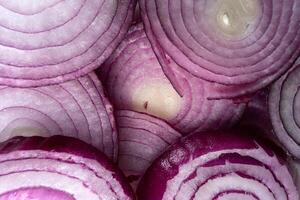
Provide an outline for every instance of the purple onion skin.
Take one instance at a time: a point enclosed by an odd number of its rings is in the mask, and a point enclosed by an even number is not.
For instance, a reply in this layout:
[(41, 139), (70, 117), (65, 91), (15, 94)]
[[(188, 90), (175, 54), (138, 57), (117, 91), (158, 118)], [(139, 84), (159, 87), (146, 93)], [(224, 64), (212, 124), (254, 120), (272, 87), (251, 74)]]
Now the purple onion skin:
[[(291, 176), (288, 172), (286, 165), (285, 167), (286, 160), (286, 156), (281, 149), (271, 142), (257, 138), (253, 139), (253, 136), (242, 134), (241, 130), (237, 131), (229, 130), (230, 131), (216, 132), (210, 132), (198, 134), (193, 134), (183, 138), (177, 143), (170, 147), (161, 157), (157, 159), (147, 171), (140, 183), (137, 191), (138, 199), (149, 200), (162, 200), (165, 192), (166, 192), (169, 182), (179, 173), (181, 168), (190, 161), (206, 155), (209, 153), (228, 150), (237, 150), (249, 152), (254, 149), (261, 148), (270, 159), (275, 157), (278, 161), (278, 164), (284, 166), (287, 177), (283, 179), (285, 183), (285, 190), (289, 190), (289, 199), (298, 200), (298, 195)], [(253, 157), (245, 156), (239, 156), (234, 151), (226, 155), (222, 155), (216, 159), (201, 166), (210, 167), (221, 166), (228, 162), (240, 164), (247, 164), (257, 166), (265, 166), (271, 169), (273, 164), (272, 162), (267, 164), (260, 161)], [(189, 172), (191, 177), (196, 176), (195, 172)]]
[(121, 184), (124, 191), (131, 199), (134, 199), (134, 195), (132, 190), (122, 172), (101, 152), (94, 147), (80, 140), (74, 138), (57, 135), (46, 138), (37, 136), (29, 137), (20, 137), (22, 136), (12, 138), (9, 140), (0, 144), (0, 154), (3, 155), (10, 153), (21, 151), (41, 151), (50, 152), (65, 153), (76, 156), (80, 157), (94, 160), (101, 164), (104, 168), (110, 171), (114, 172), (114, 178)]

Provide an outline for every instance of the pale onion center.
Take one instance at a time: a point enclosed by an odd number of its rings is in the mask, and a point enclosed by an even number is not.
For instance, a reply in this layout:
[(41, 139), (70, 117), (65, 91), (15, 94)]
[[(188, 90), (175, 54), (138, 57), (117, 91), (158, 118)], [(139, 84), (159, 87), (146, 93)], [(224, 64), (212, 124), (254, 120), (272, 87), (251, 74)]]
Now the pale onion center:
[(135, 91), (132, 96), (133, 108), (138, 111), (150, 114), (160, 118), (168, 120), (174, 118), (178, 113), (180, 109), (181, 105), (182, 98), (180, 96), (169, 83), (162, 83), (156, 82), (158, 83), (151, 83), (140, 85)]
[(216, 16), (215, 21), (218, 31), (222, 34), (231, 39), (238, 39), (245, 36), (250, 31), (251, 27), (257, 20), (259, 13), (259, 4), (258, 0), (217, 0), (214, 6), (215, 6), (213, 15)]

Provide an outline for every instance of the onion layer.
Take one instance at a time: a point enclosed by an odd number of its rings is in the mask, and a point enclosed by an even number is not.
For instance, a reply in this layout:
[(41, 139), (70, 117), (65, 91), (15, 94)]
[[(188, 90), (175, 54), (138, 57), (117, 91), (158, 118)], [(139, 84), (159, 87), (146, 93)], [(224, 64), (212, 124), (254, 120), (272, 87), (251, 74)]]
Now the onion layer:
[(116, 159), (117, 153), (117, 135), (112, 111), (112, 107), (104, 95), (102, 87), (100, 82), (94, 73), (90, 74), (75, 80), (56, 85), (33, 88), (16, 88), (4, 86), (0, 86), (0, 143), (14, 136), (29, 136), (33, 135), (44, 136), (49, 136), (59, 134), (78, 138), (93, 145), (103, 152), (110, 158)]
[(175, 128), (183, 133), (189, 133), (196, 130), (199, 131), (229, 127), (233, 125), (239, 118), (244, 109), (244, 104), (239, 104), (229, 100), (208, 100), (211, 91), (211, 85), (205, 81), (196, 78), (185, 72), (178, 71), (174, 71), (174, 75), (180, 80), (179, 84), (182, 89), (182, 96), (175, 90), (173, 86), (166, 77), (153, 51), (144, 31), (142, 24), (138, 24), (131, 27), (125, 39), (99, 70), (99, 74), (112, 102), (117, 109), (128, 109), (149, 114), (164, 119)]
[(119, 139), (119, 147), (118, 162), (119, 166), (125, 174), (132, 185), (135, 189), (140, 178), (151, 164), (153, 160), (157, 158), (168, 146), (176, 141), (181, 135), (162, 120), (146, 115), (139, 113), (126, 110), (116, 111), (116, 120), (118, 129)]
[(111, 53), (126, 33), (131, 22), (135, 5), (135, 0), (69, 0), (65, 1), (57, 0), (49, 0), (40, 2), (36, 0), (25, 1), (15, 0), (2, 0), (0, 4), (0, 84), (22, 87), (37, 86), (63, 82), (83, 75), (91, 71), (100, 65)]
[(53, 136), (49, 138), (38, 137), (37, 136), (28, 138), (22, 137), (13, 138), (5, 142), (0, 145), (0, 200), (22, 199), (69, 200), (127, 200), (134, 199), (130, 187), (126, 182), (121, 172), (100, 152), (83, 142), (72, 138), (61, 136)]
[(257, 139), (250, 138), (241, 134), (242, 132), (235, 133), (231, 131), (225, 132), (209, 132), (202, 134), (194, 134), (183, 139), (170, 148), (158, 159), (157, 159), (147, 171), (138, 188), (138, 195), (139, 199), (148, 200), (170, 200), (174, 199), (187, 200), (194, 199), (209, 200), (213, 199), (222, 200), (238, 199), (257, 200), (298, 200), (299, 196), (290, 174), (278, 149)]
[(299, 77), (300, 75), (300, 65), (296, 63), (295, 67), (282, 77), (272, 86), (271, 91), (269, 97), (269, 109), (271, 120), (273, 127), (275, 133), (278, 139), (289, 152), (295, 157), (300, 158), (300, 128), (299, 124), (300, 116), (298, 113), (300, 109), (300, 95), (299, 91), (300, 81)]
[(212, 98), (234, 97), (253, 92), (266, 86), (290, 68), (300, 52), (300, 1), (296, 0), (285, 1), (271, 0), (217, 0), (213, 1), (197, 0), (139, 0), (146, 31), (154, 49), (168, 77), (174, 85), (179, 81), (172, 73), (176, 68), (180, 68), (197, 77), (211, 81), (215, 83), (215, 93), (211, 93)]

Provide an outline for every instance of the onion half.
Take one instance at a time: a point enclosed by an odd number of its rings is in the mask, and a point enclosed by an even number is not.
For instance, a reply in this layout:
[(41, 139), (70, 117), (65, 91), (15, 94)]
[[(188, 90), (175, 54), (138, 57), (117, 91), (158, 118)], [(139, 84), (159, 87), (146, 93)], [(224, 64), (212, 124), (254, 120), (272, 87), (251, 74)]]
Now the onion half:
[(46, 86), (34, 88), (16, 88), (4, 86), (0, 86), (0, 143), (14, 136), (29, 136), (36, 135), (40, 136), (63, 135), (78, 138), (93, 145), (106, 154), (109, 158), (116, 159), (117, 155), (117, 136), (112, 107), (104, 95), (102, 86), (98, 78), (93, 72), (84, 77), (57, 85)]
[(174, 199), (187, 200), (194, 199), (209, 200), (213, 199), (224, 200), (238, 199), (257, 200), (298, 200), (299, 196), (282, 154), (277, 148), (260, 140), (245, 136), (240, 132), (226, 131), (228, 132), (209, 132), (202, 134), (194, 134), (183, 139), (170, 148), (158, 159), (157, 159), (147, 171), (138, 188), (138, 195), (139, 199), (148, 200), (170, 200)]
[(159, 119), (140, 113), (130, 111), (126, 110), (120, 110), (115, 113), (118, 131), (119, 139), (119, 145), (118, 164), (127, 177), (134, 189), (135, 189), (141, 177), (154, 160), (170, 145), (176, 141), (177, 139), (181, 137), (181, 134), (176, 131), (163, 121)]
[(300, 116), (298, 113), (300, 109), (300, 96), (299, 89), (300, 83), (299, 79), (300, 73), (300, 64), (299, 62), (295, 64), (292, 70), (291, 70), (272, 85), (268, 101), (271, 120), (273, 126), (274, 132), (282, 145), (295, 157), (300, 158), (300, 128), (299, 124)]
[(63, 82), (69, 80), (82, 76), (93, 70), (97, 67), (108, 57), (125, 35), (131, 22), (135, 5), (135, 0), (68, 0), (64, 1), (58, 0), (50, 0), (42, 1), (32, 0), (28, 1), (12, 0), (2, 0), (0, 4), (0, 84), (22, 87), (39, 86)]
[(22, 199), (67, 200), (129, 200), (134, 199), (133, 194), (123, 175), (103, 154), (87, 144), (77, 139), (61, 136), (53, 136), (49, 138), (38, 137), (37, 136), (28, 138), (22, 137), (13, 138), (5, 142), (0, 145), (0, 164), (1, 168), (0, 177), (0, 200)]
[(185, 72), (179, 71), (174, 71), (174, 75), (180, 80), (179, 84), (182, 89), (181, 95), (176, 91), (165, 75), (153, 51), (144, 31), (142, 24), (136, 24), (131, 27), (125, 39), (116, 50), (101, 67), (98, 73), (103, 83), (114, 106), (118, 109), (123, 109), (136, 111), (146, 113), (165, 120), (176, 129), (183, 133), (190, 133), (194, 131), (200, 131), (230, 127), (240, 118), (245, 106), (243, 103), (237, 103), (230, 100), (223, 99), (217, 100), (207, 100), (212, 91), (210, 83), (196, 78)]
[(139, 0), (146, 32), (157, 56), (165, 72), (177, 90), (181, 89), (177, 84), (179, 80), (172, 72), (179, 68), (199, 78), (214, 82), (215, 93), (211, 93), (211, 98), (230, 98), (252, 93), (266, 86), (290, 68), (300, 52), (300, 2), (296, 0), (285, 1), (271, 0), (217, 0), (213, 1), (199, 0), (188, 0), (184, 1), (178, 0)]

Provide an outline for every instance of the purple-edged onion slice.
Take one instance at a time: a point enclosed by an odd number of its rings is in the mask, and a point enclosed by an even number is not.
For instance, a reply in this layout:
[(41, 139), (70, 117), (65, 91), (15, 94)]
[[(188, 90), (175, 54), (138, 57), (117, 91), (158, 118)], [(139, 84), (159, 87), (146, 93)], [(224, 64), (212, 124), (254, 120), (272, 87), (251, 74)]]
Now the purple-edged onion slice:
[(46, 200), (129, 200), (134, 199), (132, 192), (122, 173), (100, 152), (82, 141), (73, 138), (61, 136), (53, 136), (49, 138), (36, 137), (17, 137), (0, 144), (0, 200), (37, 200), (41, 199)]
[(271, 120), (273, 126), (274, 132), (278, 139), (289, 152), (295, 157), (300, 158), (300, 116), (298, 113), (300, 110), (300, 94), (299, 90), (300, 82), (300, 63), (298, 62), (293, 69), (283, 76), (276, 82), (272, 85), (269, 97), (269, 109)]
[(266, 145), (266, 141), (262, 141), (251, 137), (243, 136), (243, 132), (226, 131), (228, 132), (210, 132), (199, 134), (194, 134), (184, 138), (170, 148), (158, 159), (157, 159), (147, 171), (138, 188), (138, 197), (142, 200), (170, 200), (174, 199), (187, 200), (195, 199), (208, 200), (231, 200), (235, 199), (256, 200), (298, 200), (299, 196), (282, 154), (279, 149), (271, 144)]
[[(178, 68), (185, 70), (196, 77), (215, 82), (215, 92), (211, 94), (211, 98), (234, 97), (253, 92), (266, 86), (290, 68), (300, 51), (300, 1), (296, 0), (283, 1), (275, 0), (213, 0), (209, 1), (203, 0), (139, 0), (146, 31), (149, 38), (162, 66), (168, 77), (175, 86), (180, 82), (172, 72)], [(180, 91), (181, 87), (176, 88)]]
[(127, 109), (150, 114), (157, 117), (165, 120), (175, 128), (183, 133), (189, 133), (196, 130), (201, 131), (211, 129), (217, 129), (232, 126), (239, 118), (245, 105), (236, 103), (230, 100), (208, 100), (211, 90), (211, 84), (196, 78), (184, 72), (176, 71), (176, 75), (180, 81), (180, 86), (183, 92), (180, 96), (165, 75), (153, 51), (144, 31), (142, 24), (136, 24), (130, 28), (129, 32), (123, 41), (116, 50), (102, 66), (99, 70), (99, 74), (114, 106), (118, 109)]
[(119, 139), (119, 145), (118, 164), (127, 177), (133, 187), (136, 188), (136, 186), (141, 177), (154, 160), (170, 145), (176, 141), (177, 139), (181, 137), (181, 134), (176, 131), (163, 121), (157, 118), (152, 117), (148, 115), (126, 110), (121, 110), (116, 112), (116, 119), (118, 131)]
[(16, 88), (4, 86), (0, 86), (0, 143), (14, 136), (29, 136), (36, 135), (40, 136), (63, 135), (78, 138), (93, 145), (103, 152), (110, 158), (116, 159), (117, 153), (117, 137), (115, 124), (112, 111), (112, 107), (104, 95), (102, 87), (100, 82), (94, 73), (90, 73), (84, 77), (57, 85), (46, 86), (33, 88)]
[(46, 85), (70, 80), (83, 75), (93, 70), (101, 64), (111, 53), (123, 38), (131, 22), (135, 5), (135, 0), (68, 0), (64, 1), (60, 0), (47, 0), (43, 1), (35, 0), (26, 1), (14, 0), (1, 0), (0, 6), (0, 84), (12, 86), (25, 87)]

